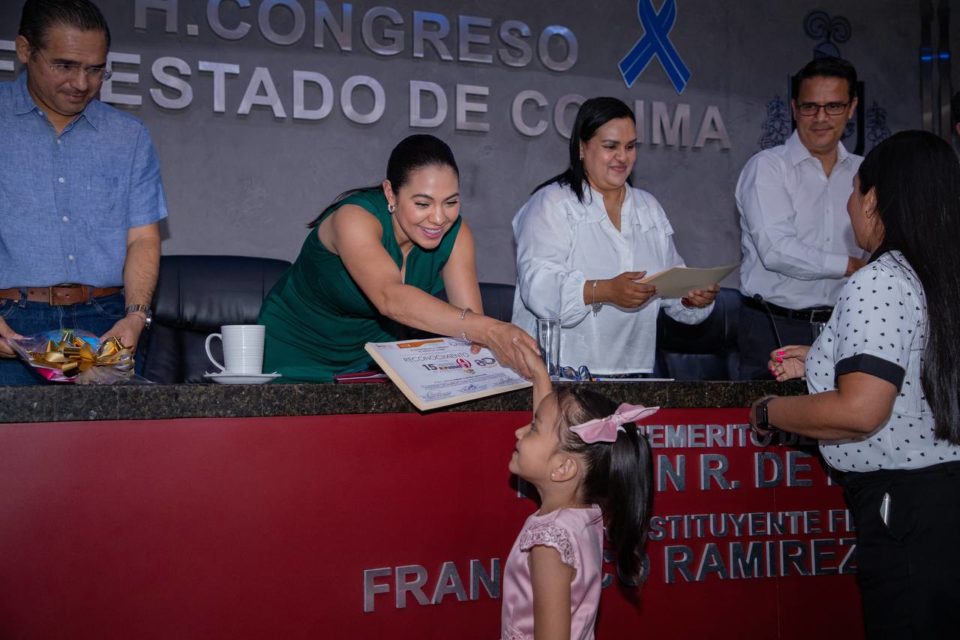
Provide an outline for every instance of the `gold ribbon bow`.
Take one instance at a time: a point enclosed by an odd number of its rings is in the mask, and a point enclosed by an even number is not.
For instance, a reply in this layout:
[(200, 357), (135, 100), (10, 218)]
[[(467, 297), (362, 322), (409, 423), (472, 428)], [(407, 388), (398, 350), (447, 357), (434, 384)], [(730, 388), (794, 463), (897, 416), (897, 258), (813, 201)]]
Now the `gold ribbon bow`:
[(134, 365), (130, 348), (124, 346), (118, 337), (111, 337), (105, 340), (96, 351), (91, 344), (79, 337), (73, 331), (65, 330), (58, 341), (48, 340), (44, 351), (27, 351), (32, 362), (39, 366), (59, 369), (66, 377), (73, 377), (95, 366), (111, 366), (121, 370), (129, 369)]

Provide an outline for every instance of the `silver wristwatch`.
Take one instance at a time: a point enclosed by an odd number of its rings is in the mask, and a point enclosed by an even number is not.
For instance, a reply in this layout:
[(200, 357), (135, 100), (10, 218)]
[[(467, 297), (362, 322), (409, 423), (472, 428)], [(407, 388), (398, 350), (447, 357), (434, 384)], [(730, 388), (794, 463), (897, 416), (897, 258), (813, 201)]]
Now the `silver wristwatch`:
[(142, 313), (145, 317), (145, 329), (151, 328), (152, 320), (152, 312), (149, 305), (139, 304), (133, 304), (125, 306), (125, 314), (128, 315), (132, 313)]

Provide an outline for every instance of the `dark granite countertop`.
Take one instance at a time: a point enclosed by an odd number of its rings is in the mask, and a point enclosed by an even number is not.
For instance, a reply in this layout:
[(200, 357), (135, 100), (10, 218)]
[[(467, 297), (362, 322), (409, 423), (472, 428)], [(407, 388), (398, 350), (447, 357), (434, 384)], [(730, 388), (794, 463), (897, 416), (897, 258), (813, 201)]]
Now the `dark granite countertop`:
[[(88, 386), (50, 384), (30, 387), (0, 387), (0, 423), (112, 420), (166, 419), (200, 417), (250, 417), (415, 412), (416, 408), (391, 384), (308, 384), (230, 385), (205, 384)], [(793, 395), (805, 393), (805, 386), (797, 380), (782, 384), (771, 382), (705, 382), (651, 381), (640, 383), (587, 383), (619, 402), (630, 402), (654, 406), (685, 408), (727, 408), (748, 406), (756, 398), (766, 394)], [(448, 407), (437, 411), (500, 411), (531, 410), (531, 392), (522, 390)]]

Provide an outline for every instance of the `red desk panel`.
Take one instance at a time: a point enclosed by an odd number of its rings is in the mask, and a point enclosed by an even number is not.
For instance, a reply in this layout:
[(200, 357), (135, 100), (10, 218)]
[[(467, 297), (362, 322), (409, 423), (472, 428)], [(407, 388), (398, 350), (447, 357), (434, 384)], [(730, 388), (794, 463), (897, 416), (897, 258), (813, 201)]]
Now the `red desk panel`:
[[(516, 429), (529, 418), (525, 413), (441, 413), (109, 422), (0, 424), (0, 638), (360, 638), (497, 638), (499, 631), (499, 569), (522, 523), (536, 504), (518, 496), (507, 469)], [(746, 410), (663, 410), (648, 421), (662, 485), (656, 496), (657, 531), (649, 549), (651, 577), (635, 605), (614, 586), (605, 588), (597, 637), (752, 638), (863, 637), (850, 553), (853, 535), (838, 487), (830, 486), (816, 460), (788, 447), (757, 447), (742, 428)]]

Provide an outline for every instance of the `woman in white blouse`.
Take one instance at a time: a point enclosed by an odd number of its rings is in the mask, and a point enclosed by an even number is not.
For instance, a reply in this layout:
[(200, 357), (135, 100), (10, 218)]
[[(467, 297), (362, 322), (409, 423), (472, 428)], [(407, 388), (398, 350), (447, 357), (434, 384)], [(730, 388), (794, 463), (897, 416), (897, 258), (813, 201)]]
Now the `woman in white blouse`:
[(760, 434), (781, 430), (819, 439), (821, 451), (829, 466), (842, 472), (841, 481), (854, 516), (857, 532), (857, 562), (867, 636), (871, 638), (960, 638), (960, 362), (957, 358), (957, 328), (960, 324), (960, 258), (956, 246), (960, 233), (960, 165), (950, 145), (931, 133), (915, 131), (893, 135), (869, 153), (860, 167), (847, 206), (858, 245), (871, 254), (871, 261), (845, 283), (831, 318), (813, 347), (787, 347), (773, 352), (769, 368), (779, 381), (806, 375), (810, 396), (766, 397), (754, 403), (750, 422)]
[(688, 324), (698, 324), (708, 316), (719, 287), (692, 291), (682, 299), (657, 299), (655, 287), (638, 282), (646, 276), (684, 263), (673, 245), (671, 225), (658, 201), (650, 193), (630, 187), (629, 179), (637, 157), (635, 116), (626, 104), (612, 97), (588, 99), (579, 110), (571, 133), (568, 170), (539, 186), (512, 220), (517, 249), (518, 284), (514, 301), (512, 322), (536, 336), (536, 318), (559, 318), (561, 323), (560, 364), (576, 368), (586, 365), (593, 374), (622, 375), (650, 373), (654, 367), (657, 313), (661, 307), (675, 320)]

